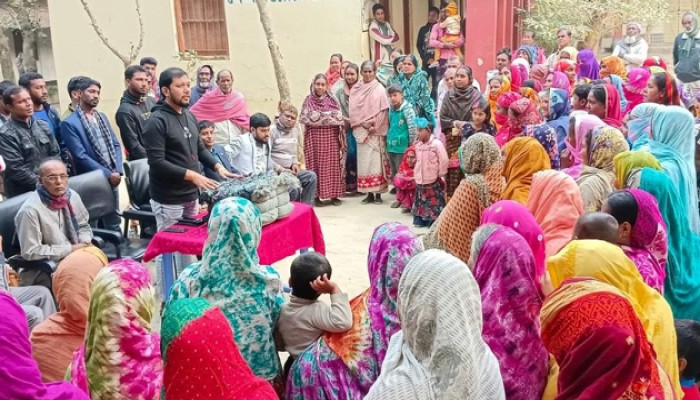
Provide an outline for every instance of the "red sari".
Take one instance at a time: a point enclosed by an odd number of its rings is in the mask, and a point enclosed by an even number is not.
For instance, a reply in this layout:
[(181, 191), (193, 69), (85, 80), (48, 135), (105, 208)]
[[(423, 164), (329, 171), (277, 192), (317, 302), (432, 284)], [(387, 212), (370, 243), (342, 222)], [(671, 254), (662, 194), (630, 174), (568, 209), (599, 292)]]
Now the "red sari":
[(622, 122), (621, 103), (619, 94), (616, 88), (610, 84), (606, 84), (602, 86), (605, 88), (606, 94), (605, 115), (602, 119), (606, 124), (617, 129), (622, 128)]
[(416, 155), (415, 148), (411, 145), (406, 151), (397, 173), (393, 180), (393, 184), (397, 189), (396, 200), (400, 203), (402, 208), (411, 209), (414, 202), (416, 185), (414, 178), (414, 170), (409, 166), (407, 161), (409, 154), (413, 154), (414, 159)]

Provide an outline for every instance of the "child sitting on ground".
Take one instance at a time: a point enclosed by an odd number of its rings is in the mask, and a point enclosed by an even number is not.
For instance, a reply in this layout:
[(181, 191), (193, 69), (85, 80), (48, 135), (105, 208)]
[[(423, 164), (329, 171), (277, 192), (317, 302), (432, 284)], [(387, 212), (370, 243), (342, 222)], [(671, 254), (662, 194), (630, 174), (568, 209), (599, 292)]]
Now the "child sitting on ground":
[(595, 239), (605, 241), (617, 245), (619, 225), (617, 221), (612, 215), (601, 212), (591, 212), (583, 215), (578, 219), (573, 232), (573, 240), (580, 240)]
[(406, 151), (397, 173), (393, 180), (393, 185), (397, 188), (396, 201), (390, 206), (393, 208), (401, 208), (402, 213), (410, 213), (414, 201), (416, 185), (414, 177), (414, 173), (413, 169), (416, 163), (416, 154), (414, 146), (410, 146)]
[(677, 335), (677, 340), (679, 363), (679, 370), (681, 377), (681, 386), (684, 393), (683, 400), (700, 400), (700, 392), (696, 380), (700, 374), (700, 323), (692, 320), (675, 320), (675, 327)]
[(416, 118), (416, 124), (418, 131), (418, 140), (414, 146), (416, 151), (416, 163), (414, 169), (414, 177), (416, 185), (416, 192), (412, 210), (414, 217), (414, 227), (430, 227), (440, 214), (445, 206), (444, 178), (448, 170), (449, 159), (445, 148), (440, 141), (433, 137), (428, 121), (424, 118)]
[[(443, 29), (443, 33), (440, 38), (440, 42), (444, 44), (457, 42), (461, 36), (461, 19), (459, 14), (457, 5), (455, 1), (450, 1), (446, 7), (440, 12), (440, 19), (439, 26)], [(441, 48), (435, 48), (435, 60), (440, 60)], [(453, 49), (457, 55), (462, 56), (461, 48), (455, 46)], [(436, 62), (430, 66), (437, 66), (437, 62)]]
[[(283, 305), (277, 325), (278, 336), (283, 345), (279, 350), (285, 349), (290, 355), (285, 366), (285, 375), (291, 366), (294, 359), (321, 336), (323, 332), (341, 333), (350, 329), (354, 323), (347, 293), (342, 293), (338, 285), (330, 280), (332, 268), (325, 256), (315, 252), (310, 252), (299, 256), (291, 263), (289, 283), (293, 292), (289, 302)], [(321, 294), (330, 294), (331, 306), (318, 300)]]
[(486, 133), (494, 137), (496, 131), (495, 127), (491, 122), (491, 110), (489, 102), (482, 96), (471, 106), (471, 117), (469, 122), (462, 127), (462, 143), (464, 143), (468, 138), (477, 133)]

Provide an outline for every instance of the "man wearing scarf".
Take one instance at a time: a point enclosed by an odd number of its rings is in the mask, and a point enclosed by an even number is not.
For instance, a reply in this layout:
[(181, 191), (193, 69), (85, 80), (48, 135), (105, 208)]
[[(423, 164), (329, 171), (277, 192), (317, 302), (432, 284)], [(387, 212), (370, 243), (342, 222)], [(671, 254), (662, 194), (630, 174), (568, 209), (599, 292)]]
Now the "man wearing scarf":
[(623, 59), (628, 68), (641, 67), (647, 57), (649, 46), (645, 39), (641, 35), (641, 24), (635, 22), (631, 22), (627, 25), (626, 32), (626, 36), (616, 44), (612, 56), (616, 56)]
[[(54, 270), (59, 262), (74, 251), (90, 246), (93, 237), (91, 228), (88, 223), (89, 215), (79, 195), (68, 187), (68, 176), (66, 166), (58, 160), (49, 160), (42, 163), (39, 169), (39, 182), (36, 190), (23, 204), (15, 217), (15, 221), (22, 257), (27, 261), (42, 260), (49, 260)], [(29, 285), (36, 284), (51, 287), (51, 279), (45, 271), (33, 270), (22, 270), (20, 274), (22, 282)]]
[(143, 132), (146, 122), (150, 116), (151, 110), (155, 105), (154, 99), (148, 96), (149, 89), (148, 78), (148, 72), (141, 66), (135, 65), (127, 68), (125, 72), (125, 79), (127, 87), (122, 96), (119, 107), (116, 113), (115, 119), (120, 131), (121, 137), (124, 144), (127, 157), (129, 161), (146, 158), (146, 151), (143, 145)]
[(197, 103), (201, 97), (216, 87), (217, 86), (211, 83), (214, 76), (213, 66), (209, 65), (202, 65), (197, 71), (197, 78), (196, 83), (191, 92), (191, 98), (190, 102), (192, 106)]
[(119, 202), (119, 195), (118, 188), (123, 174), (121, 146), (106, 116), (95, 109), (99, 103), (101, 86), (99, 82), (91, 79), (80, 84), (81, 97), (79, 106), (71, 116), (61, 123), (61, 129), (68, 148), (73, 156), (78, 175), (98, 170), (102, 172), (112, 188), (116, 206), (114, 212), (104, 219), (104, 224), (108, 230), (120, 231), (121, 219), (118, 214)]
[(392, 50), (392, 44), (399, 40), (399, 35), (392, 28), (388, 21), (386, 21), (386, 12), (383, 5), (377, 3), (372, 7), (372, 11), (374, 19), (369, 26), (369, 30), (371, 57), (372, 61), (377, 62), (388, 63), (390, 54)]
[(686, 12), (682, 18), (682, 24), (684, 31), (677, 36), (674, 43), (673, 54), (674, 71), (677, 77), (684, 85), (683, 89), (690, 97), (694, 97), (700, 90), (700, 26), (698, 22), (698, 15), (693, 12)]

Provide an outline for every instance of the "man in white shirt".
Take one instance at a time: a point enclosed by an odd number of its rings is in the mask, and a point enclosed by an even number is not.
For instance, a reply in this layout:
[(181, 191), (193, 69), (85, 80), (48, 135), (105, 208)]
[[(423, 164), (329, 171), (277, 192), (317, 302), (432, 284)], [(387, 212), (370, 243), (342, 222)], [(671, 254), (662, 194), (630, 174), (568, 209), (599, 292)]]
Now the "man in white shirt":
[(560, 28), (557, 33), (557, 38), (558, 50), (547, 58), (547, 64), (550, 70), (554, 70), (556, 66), (559, 61), (559, 51), (566, 47), (571, 46), (572, 42), (572, 33), (570, 29), (566, 28)]
[(635, 22), (631, 22), (627, 24), (626, 32), (626, 36), (616, 44), (612, 55), (622, 58), (627, 66), (631, 68), (636, 67), (641, 67), (646, 59), (647, 59), (649, 46), (645, 39), (641, 35), (641, 24)]

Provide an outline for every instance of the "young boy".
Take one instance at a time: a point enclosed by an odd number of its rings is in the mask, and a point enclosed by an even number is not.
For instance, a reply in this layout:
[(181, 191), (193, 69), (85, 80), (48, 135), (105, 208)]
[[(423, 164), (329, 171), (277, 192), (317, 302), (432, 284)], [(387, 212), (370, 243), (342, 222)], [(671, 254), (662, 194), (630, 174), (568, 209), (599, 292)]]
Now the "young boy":
[(619, 233), (619, 226), (617, 221), (612, 215), (601, 212), (591, 212), (583, 215), (578, 219), (574, 229), (573, 240), (595, 239), (605, 241), (613, 244), (617, 244)]
[(679, 363), (679, 370), (681, 377), (681, 386), (684, 393), (683, 400), (700, 400), (700, 392), (696, 380), (700, 374), (700, 323), (692, 320), (675, 320), (675, 327), (677, 335), (677, 340)]
[(391, 105), (389, 113), (389, 129), (387, 135), (387, 150), (389, 157), (391, 172), (391, 181), (396, 174), (404, 154), (407, 149), (416, 139), (415, 112), (412, 105), (404, 100), (403, 91), (402, 87), (397, 84), (392, 84), (387, 90)]
[[(202, 142), (207, 150), (212, 153), (215, 159), (219, 162), (230, 172), (235, 174), (239, 174), (238, 170), (234, 168), (231, 164), (228, 154), (222, 145), (215, 144), (214, 125), (211, 121), (203, 121), (199, 122), (198, 126)], [(218, 172), (206, 167), (200, 163), (200, 165), (206, 177), (221, 182), (225, 180)]]
[[(326, 257), (316, 252), (311, 252), (299, 256), (292, 262), (289, 281), (292, 291), (291, 300), (283, 305), (277, 325), (277, 330), (282, 341), (285, 349), (291, 355), (285, 366), (285, 370), (289, 369), (293, 360), (303, 351), (320, 337), (324, 331), (328, 332), (339, 333), (347, 331), (352, 327), (353, 319), (347, 294), (342, 293), (338, 285), (330, 280), (332, 269)], [(331, 306), (318, 300), (321, 294), (330, 294)]]
[(416, 163), (414, 169), (414, 177), (416, 185), (416, 193), (413, 205), (414, 227), (430, 227), (440, 214), (445, 206), (444, 179), (448, 169), (449, 159), (443, 144), (432, 136), (431, 127), (425, 118), (416, 118), (416, 124), (418, 131), (418, 140), (414, 146), (416, 153)]

